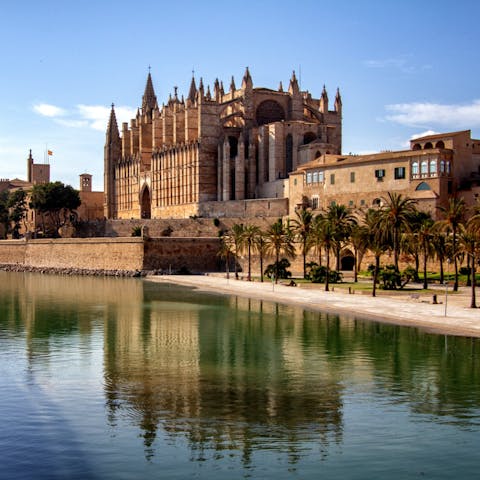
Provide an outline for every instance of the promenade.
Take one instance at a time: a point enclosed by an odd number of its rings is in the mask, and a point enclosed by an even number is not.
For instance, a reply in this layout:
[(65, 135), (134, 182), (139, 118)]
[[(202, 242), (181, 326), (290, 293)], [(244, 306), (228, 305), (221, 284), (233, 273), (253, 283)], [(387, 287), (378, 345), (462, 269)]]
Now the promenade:
[(404, 292), (387, 292), (380, 290), (376, 298), (365, 292), (348, 293), (348, 289), (343, 289), (336, 285), (332, 285), (335, 291), (325, 292), (323, 284), (303, 284), (293, 287), (282, 284), (274, 285), (268, 281), (263, 283), (234, 279), (232, 274), (229, 280), (224, 275), (186, 275), (148, 276), (148, 281), (171, 283), (193, 287), (201, 291), (240, 296), (299, 306), (311, 310), (353, 315), (358, 318), (369, 319), (386, 323), (415, 327), (441, 334), (480, 337), (480, 309), (470, 309), (470, 288), (462, 287), (458, 293), (449, 292), (445, 307), (445, 287), (438, 287), (437, 304), (433, 304), (433, 294), (419, 294)]

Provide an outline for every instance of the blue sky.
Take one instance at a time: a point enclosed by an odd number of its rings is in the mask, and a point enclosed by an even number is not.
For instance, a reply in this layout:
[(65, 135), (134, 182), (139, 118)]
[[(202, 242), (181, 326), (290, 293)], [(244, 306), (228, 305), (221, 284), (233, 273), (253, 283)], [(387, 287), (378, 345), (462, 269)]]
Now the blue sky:
[(149, 65), (159, 103), (166, 101), (174, 86), (186, 97), (193, 69), (196, 77), (211, 85), (217, 76), (228, 87), (233, 74), (239, 87), (246, 65), (250, 70), (255, 87), (277, 88), (280, 80), (286, 88), (293, 69), (301, 79), (301, 88), (318, 98), (325, 83), (332, 108), (336, 87), (340, 88), (343, 101), (343, 153), (357, 153), (405, 149), (410, 137), (424, 133), (471, 129), (475, 138), (480, 138), (479, 37), (480, 2), (467, 0), (333, 1), (201, 1), (107, 0), (26, 0), (18, 2), (1, 0), (0, 48), (2, 63), (0, 78), (0, 178), (26, 178), (26, 159), (30, 148), (36, 161), (43, 161), (46, 146), (55, 153), (51, 160), (52, 180), (60, 180), (78, 188), (80, 173), (92, 173), (94, 189), (103, 190), (103, 150), (109, 107), (114, 101), (119, 122), (129, 120), (140, 105)]

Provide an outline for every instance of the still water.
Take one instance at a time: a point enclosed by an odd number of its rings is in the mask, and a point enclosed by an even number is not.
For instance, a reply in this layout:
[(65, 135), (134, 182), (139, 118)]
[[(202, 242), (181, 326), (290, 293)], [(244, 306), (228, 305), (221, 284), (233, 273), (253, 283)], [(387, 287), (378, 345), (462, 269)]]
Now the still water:
[(413, 328), (403, 328), (253, 300), (197, 293), (193, 290), (136, 279), (69, 277), (0, 272), (0, 479), (91, 479), (186, 478), (225, 479), (248, 478), (403, 479), (407, 478), (460, 479), (478, 478), (480, 463), (480, 347), (478, 339), (432, 335)]

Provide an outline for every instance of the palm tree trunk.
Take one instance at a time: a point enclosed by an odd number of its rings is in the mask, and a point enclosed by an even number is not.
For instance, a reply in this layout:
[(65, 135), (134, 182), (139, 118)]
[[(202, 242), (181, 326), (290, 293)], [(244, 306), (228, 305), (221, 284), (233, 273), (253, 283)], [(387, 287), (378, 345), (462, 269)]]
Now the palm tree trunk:
[(251, 244), (249, 240), (248, 245), (248, 273), (247, 280), (250, 281), (251, 281)]
[(325, 291), (329, 291), (329, 279), (330, 269), (329, 265), (330, 261), (330, 249), (327, 245), (326, 250), (326, 272), (325, 287)]
[(354, 247), (354, 282), (355, 284), (358, 280), (358, 269), (357, 265), (358, 259), (358, 252), (356, 247)]
[(470, 255), (467, 255), (467, 266), (469, 274), (467, 276), (467, 281), (466, 286), (469, 287), (471, 286), (471, 282), (470, 267), (471, 260)]
[(423, 289), (428, 289), (427, 270), (427, 248), (424, 241), (423, 250), (423, 277), (424, 275), (423, 284)]
[(375, 297), (376, 295), (376, 288), (378, 276), (379, 269), (380, 263), (380, 256), (376, 255), (375, 256), (375, 266), (373, 280), (372, 296)]
[(440, 270), (440, 278), (439, 280), (442, 285), (444, 282), (444, 272), (443, 261), (443, 257), (441, 258), (439, 258)]
[(306, 277), (306, 240), (307, 240), (305, 236), (303, 239), (303, 276), (305, 279)]
[(457, 255), (456, 234), (456, 230), (453, 230), (453, 247), (454, 265), (454, 269), (455, 273), (453, 291), (457, 292), (458, 290), (458, 270)]
[(471, 303), (470, 307), (473, 308), (477, 308), (476, 305), (476, 284), (475, 269), (476, 271), (475, 264), (475, 254), (473, 254), (471, 260)]
[(265, 282), (264, 281), (263, 261), (263, 246), (261, 246), (260, 249), (260, 275), (261, 283)]

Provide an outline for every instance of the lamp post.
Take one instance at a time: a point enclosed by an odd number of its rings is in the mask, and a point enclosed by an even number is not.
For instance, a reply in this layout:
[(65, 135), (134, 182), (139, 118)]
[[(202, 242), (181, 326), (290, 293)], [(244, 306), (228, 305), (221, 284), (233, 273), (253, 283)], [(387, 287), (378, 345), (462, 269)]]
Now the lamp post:
[(445, 317), (447, 316), (447, 312), (448, 294), (448, 289), (449, 273), (450, 259), (447, 259), (447, 280), (443, 283), (445, 283), (445, 302), (444, 315)]

